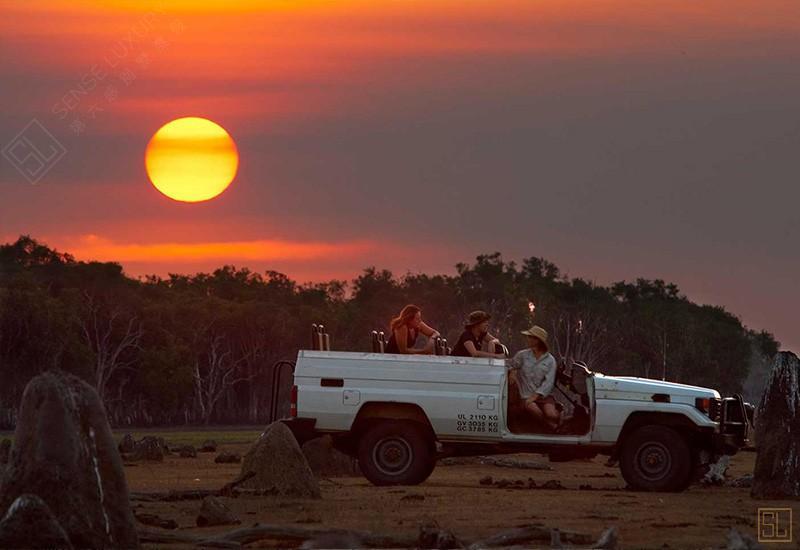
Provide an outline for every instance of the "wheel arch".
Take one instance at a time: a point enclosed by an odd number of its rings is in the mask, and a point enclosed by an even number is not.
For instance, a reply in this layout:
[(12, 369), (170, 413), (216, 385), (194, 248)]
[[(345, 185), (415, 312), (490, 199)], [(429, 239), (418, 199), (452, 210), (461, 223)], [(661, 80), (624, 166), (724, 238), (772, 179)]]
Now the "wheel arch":
[(628, 416), (619, 434), (615, 447), (616, 452), (620, 449), (629, 435), (635, 432), (638, 428), (648, 425), (657, 425), (670, 427), (686, 438), (692, 448), (703, 444), (704, 440), (710, 441), (711, 428), (699, 426), (687, 416), (678, 412), (646, 411), (635, 411)]
[(364, 403), (360, 408), (355, 418), (351, 427), (351, 433), (359, 433), (372, 423), (381, 420), (407, 420), (417, 422), (422, 425), (433, 434), (433, 430), (432, 425), (427, 415), (419, 405), (414, 403), (398, 402), (389, 402), (373, 401)]
[(370, 401), (362, 404), (351, 425), (350, 431), (335, 438), (335, 445), (341, 450), (350, 454), (354, 454), (359, 436), (376, 423), (385, 420), (403, 420), (415, 422), (421, 425), (433, 442), (437, 439), (431, 423), (425, 411), (418, 405), (414, 403), (400, 402)]

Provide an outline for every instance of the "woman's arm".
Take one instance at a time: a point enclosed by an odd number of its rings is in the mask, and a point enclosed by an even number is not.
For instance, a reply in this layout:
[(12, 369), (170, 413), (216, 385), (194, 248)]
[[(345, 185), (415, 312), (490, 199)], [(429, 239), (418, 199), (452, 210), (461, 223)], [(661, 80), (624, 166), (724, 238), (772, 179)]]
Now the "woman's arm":
[(394, 330), (394, 335), (397, 343), (398, 349), (401, 354), (431, 354), (432, 350), (431, 346), (424, 348), (407, 348), (408, 327), (404, 325), (399, 328)]
[(419, 328), (419, 332), (421, 333), (430, 339), (432, 339), (440, 336), (439, 332), (422, 322)]
[(515, 370), (519, 369), (522, 365), (522, 352), (517, 352), (514, 356), (506, 360), (507, 367), (511, 370)]
[(403, 354), (411, 353), (407, 347), (408, 327), (404, 325), (393, 331), (395, 339), (399, 352)]
[(503, 358), (506, 357), (502, 354), (496, 354), (476, 349), (472, 341), (468, 341), (464, 343), (465, 349), (470, 353), (472, 357), (497, 358)]
[(547, 367), (548, 369), (545, 375), (545, 377), (542, 383), (535, 391), (535, 392), (543, 397), (545, 397), (551, 394), (553, 390), (556, 376), (556, 372), (557, 366), (554, 360), (552, 361), (548, 361)]

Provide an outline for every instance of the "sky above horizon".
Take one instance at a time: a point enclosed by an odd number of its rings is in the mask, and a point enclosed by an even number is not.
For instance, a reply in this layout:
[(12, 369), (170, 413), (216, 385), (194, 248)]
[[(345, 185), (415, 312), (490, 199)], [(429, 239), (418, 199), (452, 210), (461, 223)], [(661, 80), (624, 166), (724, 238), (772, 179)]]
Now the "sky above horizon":
[[(800, 306), (798, 150), (800, 139), (800, 4), (795, 0), (663, 0), (492, 0), (192, 1), (0, 0), (0, 149), (16, 142), (34, 118), (65, 150), (34, 184), (4, 155), (0, 173), (0, 240), (8, 242), (25, 233), (78, 258), (120, 262), (130, 275), (207, 271), (224, 264), (281, 271), (298, 280), (352, 279), (367, 265), (404, 272), (453, 273), (456, 262), (470, 262), (478, 254), (499, 251), (509, 260), (541, 255), (567, 273), (603, 284), (643, 277), (674, 281), (692, 301), (725, 306), (752, 329), (772, 331), (785, 347), (800, 353), (796, 316)], [(145, 174), (144, 151), (153, 133), (166, 122), (184, 116), (206, 117), (223, 126), (233, 138), (240, 154), (237, 178), (221, 196), (203, 203), (178, 203), (157, 192)]]

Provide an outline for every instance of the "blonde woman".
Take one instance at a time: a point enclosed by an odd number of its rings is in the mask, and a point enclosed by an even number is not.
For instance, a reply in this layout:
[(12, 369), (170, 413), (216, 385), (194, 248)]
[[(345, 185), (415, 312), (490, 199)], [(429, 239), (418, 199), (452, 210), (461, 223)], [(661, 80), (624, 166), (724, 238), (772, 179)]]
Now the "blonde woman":
[[(439, 332), (428, 326), (422, 319), (421, 308), (410, 303), (404, 307), (398, 316), (393, 319), (390, 324), (391, 334), (385, 350), (386, 353), (409, 354), (432, 354), (436, 337), (440, 336)], [(413, 348), (420, 333), (428, 337), (428, 344), (423, 348)]]

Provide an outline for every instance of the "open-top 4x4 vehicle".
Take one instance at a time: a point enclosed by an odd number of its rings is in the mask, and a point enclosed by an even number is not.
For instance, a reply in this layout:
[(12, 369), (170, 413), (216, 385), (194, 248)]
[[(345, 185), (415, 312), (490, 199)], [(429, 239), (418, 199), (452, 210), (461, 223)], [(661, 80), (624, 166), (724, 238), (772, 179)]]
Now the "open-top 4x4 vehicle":
[(606, 454), (620, 465), (622, 475), (632, 489), (651, 491), (676, 491), (683, 490), (722, 454), (734, 454), (747, 443), (752, 409), (739, 395), (723, 398), (713, 389), (642, 378), (607, 376), (590, 370), (581, 362), (559, 370), (554, 395), (560, 404), (561, 422), (557, 433), (544, 433), (526, 416), (513, 392), (509, 400), (507, 367), (502, 359), (303, 350), (298, 353), (292, 391), (291, 419), (285, 420), (301, 443), (320, 434), (331, 434), (337, 448), (357, 457), (363, 474), (375, 485), (418, 484), (428, 479), (439, 457), (525, 452), (546, 453), (554, 462)]

